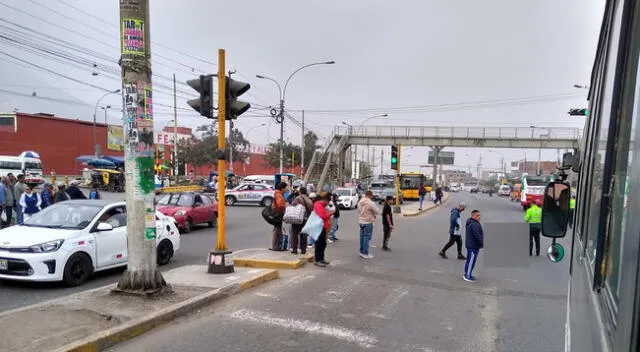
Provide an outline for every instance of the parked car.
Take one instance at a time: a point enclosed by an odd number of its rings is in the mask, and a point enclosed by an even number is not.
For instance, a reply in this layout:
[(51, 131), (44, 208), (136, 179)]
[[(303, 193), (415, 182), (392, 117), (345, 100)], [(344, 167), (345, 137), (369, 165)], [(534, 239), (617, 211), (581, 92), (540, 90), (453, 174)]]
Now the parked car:
[(379, 201), (382, 199), (384, 199), (383, 194), (387, 188), (393, 187), (393, 183), (389, 181), (384, 180), (382, 181), (375, 181), (371, 183), (369, 187), (372, 192), (374, 196), (373, 200), (375, 201)]
[[(35, 214), (22, 225), (16, 225), (0, 230), (0, 279), (24, 281), (62, 281), (71, 286), (81, 285), (95, 272), (127, 265), (128, 256), (127, 239), (127, 222), (125, 202), (112, 203), (104, 200), (71, 200), (52, 205)], [(167, 264), (180, 247), (180, 236), (174, 219), (156, 211), (156, 237), (157, 261), (159, 265)]]
[(270, 207), (273, 203), (275, 189), (266, 183), (243, 183), (233, 189), (226, 192), (225, 197), (225, 204), (228, 206), (232, 206), (237, 203), (246, 204), (254, 203), (266, 207)]
[(156, 202), (156, 209), (165, 215), (173, 217), (176, 221), (179, 229), (185, 233), (190, 233), (194, 225), (206, 223), (211, 227), (215, 227), (217, 223), (218, 209), (217, 202), (204, 193), (194, 192), (178, 192), (160, 195)]
[(473, 187), (471, 188), (470, 188), (469, 192), (472, 193), (478, 193), (479, 191), (478, 187)]

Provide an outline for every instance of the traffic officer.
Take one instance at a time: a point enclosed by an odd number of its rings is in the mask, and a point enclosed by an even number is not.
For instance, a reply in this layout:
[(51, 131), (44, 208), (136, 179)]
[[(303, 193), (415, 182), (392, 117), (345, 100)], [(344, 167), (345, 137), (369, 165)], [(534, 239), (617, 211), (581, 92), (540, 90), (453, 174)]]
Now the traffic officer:
[(569, 205), (569, 227), (572, 228), (573, 226), (574, 218), (574, 214), (576, 203), (575, 195), (572, 195)]
[(529, 207), (526, 212), (524, 219), (525, 222), (529, 223), (529, 255), (532, 256), (533, 242), (535, 241), (536, 252), (536, 256), (540, 256), (540, 243), (541, 223), (542, 211), (540, 207), (542, 203), (539, 199), (531, 202)]

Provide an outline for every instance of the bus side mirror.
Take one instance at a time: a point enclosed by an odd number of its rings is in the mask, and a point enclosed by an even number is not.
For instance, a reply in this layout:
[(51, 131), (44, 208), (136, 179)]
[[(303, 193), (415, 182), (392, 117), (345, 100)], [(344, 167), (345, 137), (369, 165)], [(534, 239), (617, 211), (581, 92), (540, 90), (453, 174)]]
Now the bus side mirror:
[(542, 210), (542, 235), (551, 238), (563, 238), (566, 234), (569, 218), (569, 206), (571, 195), (571, 190), (570, 185), (561, 181), (555, 181), (548, 184), (545, 189)]

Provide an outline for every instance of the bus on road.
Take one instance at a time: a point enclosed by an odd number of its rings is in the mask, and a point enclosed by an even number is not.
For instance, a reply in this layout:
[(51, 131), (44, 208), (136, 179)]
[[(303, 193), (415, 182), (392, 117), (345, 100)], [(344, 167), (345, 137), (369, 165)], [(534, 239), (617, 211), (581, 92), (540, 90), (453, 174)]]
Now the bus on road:
[(527, 208), (531, 201), (539, 200), (542, 201), (542, 198), (546, 185), (550, 182), (554, 181), (554, 176), (550, 175), (539, 176), (529, 175), (525, 173), (522, 177), (520, 194), (521, 196), (521, 206), (525, 209)]
[(579, 162), (572, 161), (573, 171), (578, 173), (575, 208), (570, 259), (565, 351), (588, 352), (600, 352), (604, 351), (623, 352), (640, 351), (640, 196), (640, 99), (640, 7), (637, 1), (607, 0), (589, 88), (587, 116), (584, 116), (585, 128), (579, 150)]
[(401, 173), (400, 178), (400, 188), (402, 192), (402, 196), (404, 200), (417, 200), (419, 197), (418, 190), (420, 184), (423, 184), (427, 190), (427, 192), (431, 192), (432, 185), (431, 180), (427, 179), (425, 175), (421, 173), (411, 172), (407, 172), (405, 173)]

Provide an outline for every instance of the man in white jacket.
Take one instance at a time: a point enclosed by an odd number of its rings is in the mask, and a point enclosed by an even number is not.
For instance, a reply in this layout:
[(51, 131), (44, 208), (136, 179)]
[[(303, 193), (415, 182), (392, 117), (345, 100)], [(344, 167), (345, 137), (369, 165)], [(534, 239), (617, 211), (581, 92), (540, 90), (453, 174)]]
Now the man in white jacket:
[(369, 244), (371, 240), (373, 232), (373, 226), (379, 213), (379, 210), (377, 206), (373, 201), (373, 194), (371, 191), (367, 191), (362, 199), (358, 203), (358, 211), (360, 231), (360, 257), (367, 259), (372, 259), (374, 256), (369, 254)]

